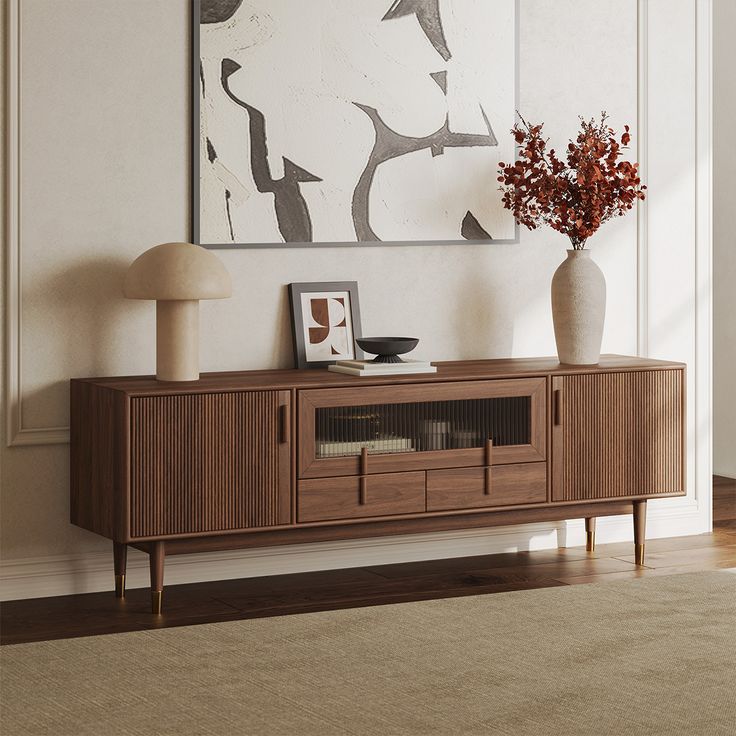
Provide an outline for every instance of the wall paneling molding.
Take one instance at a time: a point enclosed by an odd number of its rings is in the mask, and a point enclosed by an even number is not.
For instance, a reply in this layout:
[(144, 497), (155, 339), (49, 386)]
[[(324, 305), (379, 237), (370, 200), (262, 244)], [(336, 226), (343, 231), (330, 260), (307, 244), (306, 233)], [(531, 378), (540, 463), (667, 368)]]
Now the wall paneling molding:
[(7, 55), (6, 106), (6, 228), (5, 381), (6, 439), (7, 446), (56, 444), (69, 442), (69, 428), (63, 426), (36, 428), (23, 427), (22, 401), (23, 397), (22, 326), (22, 243), (21, 220), (22, 202), (20, 196), (21, 172), (21, 133), (22, 129), (21, 112), (21, 41), (20, 0), (9, 0), (8, 6), (6, 51)]

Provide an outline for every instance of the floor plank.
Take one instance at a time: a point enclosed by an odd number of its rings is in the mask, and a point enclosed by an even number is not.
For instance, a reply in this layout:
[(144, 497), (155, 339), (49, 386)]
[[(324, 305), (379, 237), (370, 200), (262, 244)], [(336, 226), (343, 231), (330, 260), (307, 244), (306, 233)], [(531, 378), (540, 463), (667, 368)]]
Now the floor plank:
[(713, 500), (714, 498), (713, 512), (714, 526), (718, 526), (719, 522), (736, 520), (736, 479), (733, 479), (721, 476), (714, 476), (713, 489)]
[(564, 585), (555, 579), (543, 579), (538, 581), (506, 579), (502, 576), (482, 572), (431, 576), (413, 579), (380, 580), (375, 583), (363, 583), (341, 589), (323, 588), (308, 590), (298, 593), (252, 596), (245, 585), (239, 596), (228, 597), (224, 603), (245, 613), (257, 615), (278, 615), (290, 613), (387, 604), (417, 600), (433, 599), (545, 587)]
[[(728, 566), (736, 566), (736, 545), (725, 545), (692, 549), (675, 549), (659, 552), (646, 551), (644, 563), (646, 567), (661, 568), (669, 568), (684, 565), (702, 565), (704, 569), (712, 569), (717, 563), (722, 563)], [(633, 564), (634, 560), (633, 554), (616, 558)]]
[[(496, 560), (490, 567), (482, 563), (483, 558), (476, 557), (462, 558), (465, 571), (469, 574), (488, 575), (510, 579), (520, 582), (538, 581), (558, 579), (559, 575), (565, 573), (572, 575), (592, 575), (629, 570), (634, 563), (606, 556), (586, 556), (553, 561), (546, 557), (537, 562), (535, 558), (537, 553), (520, 553), (521, 561), (513, 560), (514, 555), (507, 555), (503, 561)], [(373, 572), (389, 578), (401, 578), (409, 581), (414, 580), (431, 579), (432, 561), (428, 563), (407, 563), (368, 568)], [(573, 550), (586, 555), (585, 550)], [(437, 563), (447, 562), (438, 559)]]
[(569, 585), (606, 582), (621, 580), (628, 580), (646, 577), (698, 572), (721, 569), (736, 569), (736, 560), (725, 560), (716, 562), (706, 566), (700, 563), (655, 568), (651, 567), (636, 567), (628, 571), (614, 572), (603, 575), (585, 576), (560, 576), (559, 581)]
[(589, 555), (583, 548), (562, 548), (553, 550), (523, 551), (466, 557), (391, 564), (370, 567), (366, 569), (385, 578), (401, 578), (472, 569), (477, 570), (516, 567), (544, 564), (554, 562), (568, 562), (589, 559)]
[[(736, 544), (736, 535), (733, 530), (725, 528), (718, 528), (716, 534), (705, 534), (680, 537), (646, 540), (646, 554), (674, 550), (696, 549), (706, 547), (716, 547), (732, 545)], [(597, 556), (618, 557), (625, 557), (633, 555), (633, 542), (623, 542), (603, 545), (599, 545), (593, 554)]]

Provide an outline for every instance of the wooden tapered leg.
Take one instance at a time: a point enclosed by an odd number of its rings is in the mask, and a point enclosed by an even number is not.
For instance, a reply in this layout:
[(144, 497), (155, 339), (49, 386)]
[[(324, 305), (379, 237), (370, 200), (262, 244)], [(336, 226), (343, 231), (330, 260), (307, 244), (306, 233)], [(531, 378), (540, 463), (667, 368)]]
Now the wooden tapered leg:
[(645, 534), (647, 500), (638, 500), (633, 502), (634, 537), (635, 549), (635, 564), (644, 566)]
[(150, 571), (151, 593), (152, 613), (157, 615), (162, 613), (162, 599), (164, 572), (165, 550), (164, 542), (158, 541), (150, 543), (149, 557)]
[(115, 594), (117, 598), (125, 598), (125, 582), (127, 559), (127, 545), (123, 543), (113, 542), (114, 565), (115, 585)]
[(585, 519), (586, 543), (586, 551), (594, 551), (595, 547), (595, 541), (596, 517), (589, 517)]

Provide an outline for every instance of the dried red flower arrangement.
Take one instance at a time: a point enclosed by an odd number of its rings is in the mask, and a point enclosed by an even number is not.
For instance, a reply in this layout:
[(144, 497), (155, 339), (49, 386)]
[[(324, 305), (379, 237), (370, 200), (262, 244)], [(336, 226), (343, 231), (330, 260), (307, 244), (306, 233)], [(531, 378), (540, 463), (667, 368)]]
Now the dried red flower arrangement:
[(554, 149), (547, 150), (547, 139), (542, 137), (543, 124), (530, 125), (519, 115), (522, 125), (516, 124), (511, 132), (519, 148), (518, 159), (514, 164), (498, 163), (504, 207), (510, 210), (519, 224), (533, 230), (542, 225), (547, 225), (569, 237), (575, 250), (583, 249), (587, 240), (608, 220), (627, 213), (637, 200), (643, 200), (645, 195), (638, 171), (639, 164), (619, 159), (631, 140), (628, 124), (620, 138), (607, 124), (608, 115), (603, 112), (600, 121), (581, 119), (581, 127), (576, 140), (568, 142), (566, 160), (559, 159)]

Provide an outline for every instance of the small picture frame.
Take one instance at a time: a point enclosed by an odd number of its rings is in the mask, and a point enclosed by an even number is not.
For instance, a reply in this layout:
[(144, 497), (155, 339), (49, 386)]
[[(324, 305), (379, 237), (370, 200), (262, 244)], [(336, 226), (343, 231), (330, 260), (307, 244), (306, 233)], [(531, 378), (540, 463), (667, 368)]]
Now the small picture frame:
[(357, 347), (356, 339), (362, 337), (357, 281), (344, 282), (290, 283), (288, 288), (292, 325), (295, 363), (297, 368), (323, 368), (340, 360), (364, 359), (363, 352)]

